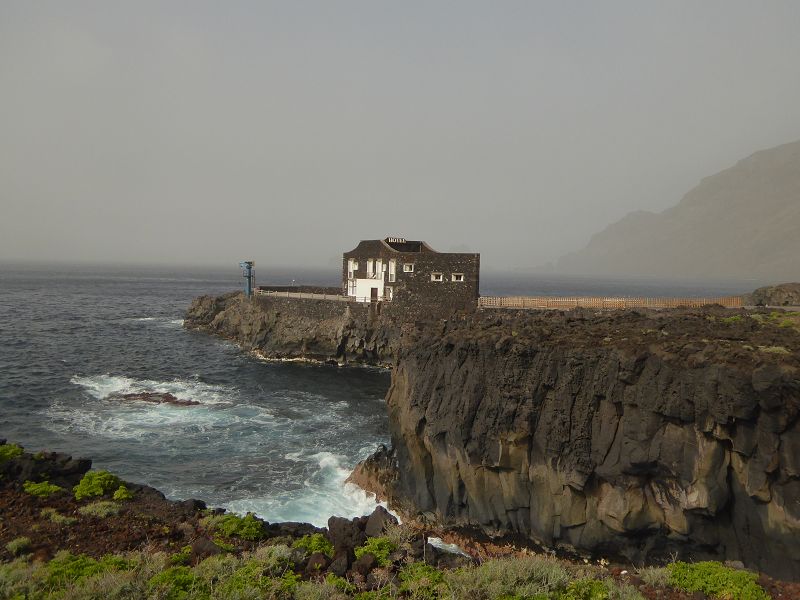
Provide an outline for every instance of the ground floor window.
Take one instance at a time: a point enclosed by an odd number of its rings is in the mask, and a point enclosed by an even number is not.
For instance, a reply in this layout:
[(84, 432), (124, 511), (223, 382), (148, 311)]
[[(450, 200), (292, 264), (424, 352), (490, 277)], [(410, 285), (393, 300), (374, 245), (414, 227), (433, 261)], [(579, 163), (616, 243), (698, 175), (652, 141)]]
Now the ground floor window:
[(443, 280), (443, 274), (441, 273), (431, 273), (431, 281), (438, 282), (444, 281)]
[(452, 281), (457, 282), (463, 282), (464, 280), (464, 274), (462, 273), (453, 273), (452, 276)]

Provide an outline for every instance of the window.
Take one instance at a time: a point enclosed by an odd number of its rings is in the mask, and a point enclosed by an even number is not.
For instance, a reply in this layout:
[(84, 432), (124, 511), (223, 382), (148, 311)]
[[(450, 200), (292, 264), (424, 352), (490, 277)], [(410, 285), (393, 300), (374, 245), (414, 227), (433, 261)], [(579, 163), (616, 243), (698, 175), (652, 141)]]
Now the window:
[(403, 272), (406, 273), (413, 273), (414, 271), (414, 263), (404, 263), (403, 266)]
[(388, 278), (389, 282), (395, 282), (396, 278), (396, 259), (390, 259), (389, 262)]
[(386, 300), (391, 301), (393, 300), (393, 288), (391, 287), (385, 287), (384, 290), (384, 295)]
[(443, 274), (441, 273), (431, 273), (431, 281), (438, 282), (444, 281), (443, 280)]
[(357, 261), (353, 261), (353, 269), (354, 271), (359, 269), (359, 263)]
[(464, 274), (462, 273), (453, 273), (452, 276), (452, 281), (455, 282), (463, 282), (464, 280)]

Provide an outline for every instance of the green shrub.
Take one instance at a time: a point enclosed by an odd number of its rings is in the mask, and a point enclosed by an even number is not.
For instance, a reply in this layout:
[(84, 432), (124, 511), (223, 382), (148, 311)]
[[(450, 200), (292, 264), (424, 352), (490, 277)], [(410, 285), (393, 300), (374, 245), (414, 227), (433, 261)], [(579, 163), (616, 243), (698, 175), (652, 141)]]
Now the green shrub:
[(45, 455), (43, 451), (39, 451), (33, 455), (33, 459), (36, 461), (42, 461), (45, 459)]
[(721, 318), (720, 321), (725, 324), (733, 324), (738, 323), (743, 321), (743, 317), (740, 315), (733, 315), (733, 316)]
[(252, 513), (248, 513), (243, 517), (233, 514), (223, 516), (216, 526), (219, 532), (228, 537), (236, 537), (247, 540), (254, 541), (264, 538), (267, 534), (263, 522), (255, 517)]
[(292, 550), (288, 546), (282, 545), (275, 545), (273, 546), (263, 546), (256, 549), (250, 556), (261, 563), (269, 574), (273, 576), (280, 575), (292, 566)]
[(46, 566), (48, 584), (52, 586), (63, 586), (69, 583), (75, 582), (84, 578), (111, 571), (124, 571), (132, 568), (132, 563), (118, 556), (107, 555), (97, 560), (82, 554), (74, 556), (67, 551), (61, 551)]
[(443, 573), (435, 568), (422, 562), (416, 562), (404, 566), (399, 573), (400, 584), (400, 591), (406, 593), (412, 598), (422, 600), (436, 600), (440, 596), (440, 591), (443, 587), (444, 579)]
[(557, 596), (558, 600), (609, 600), (610, 596), (609, 586), (602, 581), (591, 579), (578, 579), (569, 583), (565, 591), (561, 593)]
[(81, 500), (85, 498), (105, 495), (121, 485), (120, 479), (107, 471), (101, 470), (97, 471), (90, 471), (86, 473), (79, 483), (73, 489), (76, 500)]
[(118, 501), (125, 501), (133, 499), (133, 493), (129, 491), (127, 487), (124, 484), (119, 486), (112, 496), (113, 500)]
[(256, 560), (249, 560), (235, 569), (218, 587), (219, 594), (224, 598), (240, 598), (248, 592), (259, 597), (270, 591), (280, 587), (281, 583), (271, 578), (269, 573), (264, 564)]
[(782, 346), (768, 346), (770, 347), (763, 346), (759, 346), (759, 350), (766, 353), (780, 355), (788, 355), (792, 353), (786, 348)]
[(23, 454), (23, 448), (15, 444), (4, 444), (0, 446), (0, 464), (15, 458)]
[(304, 549), (309, 554), (322, 553), (329, 557), (333, 557), (333, 553), (334, 549), (332, 544), (321, 532), (304, 536), (295, 542), (292, 547)]
[(222, 551), (230, 553), (235, 551), (236, 547), (232, 544), (225, 541), (219, 537), (214, 537), (212, 541), (215, 545), (219, 547)]
[(103, 500), (101, 501), (97, 501), (79, 508), (78, 511), (81, 515), (86, 516), (99, 518), (103, 519), (118, 514), (121, 508), (121, 507), (118, 503), (111, 501)]
[(390, 562), (389, 555), (398, 548), (387, 537), (374, 537), (369, 539), (360, 547), (355, 549), (355, 554), (356, 558), (360, 558), (364, 555), (368, 553), (372, 554), (376, 559), (379, 566), (389, 566)]
[(477, 566), (472, 566), (444, 572), (444, 578), (454, 597), (461, 598), (500, 598), (505, 596), (527, 598), (550, 594), (566, 587), (571, 577), (558, 560), (545, 556), (527, 556), (525, 557), (501, 558), (487, 561)]
[(181, 548), (180, 552), (173, 554), (170, 558), (170, 563), (174, 565), (188, 565), (191, 558), (192, 552), (192, 547), (188, 545)]
[(352, 584), (342, 577), (340, 577), (330, 572), (325, 579), (326, 584), (333, 587), (338, 591), (345, 594), (351, 594), (355, 592), (357, 588)]
[(166, 600), (181, 600), (196, 599), (208, 597), (208, 590), (203, 580), (199, 578), (187, 566), (175, 566), (166, 569), (152, 577), (148, 583), (148, 588), (152, 596)]
[(13, 556), (19, 556), (23, 554), (27, 554), (30, 550), (31, 546), (31, 540), (27, 537), (18, 537), (8, 542), (5, 546), (6, 550)]
[(667, 587), (670, 582), (670, 573), (668, 569), (661, 567), (648, 567), (637, 570), (637, 575), (647, 584), (653, 587)]
[(46, 481), (40, 483), (36, 483), (31, 481), (24, 481), (23, 488), (25, 492), (31, 495), (42, 498), (47, 498), (52, 495), (59, 492), (64, 491), (62, 487), (50, 483)]
[(75, 518), (62, 515), (55, 509), (50, 507), (43, 508), (40, 514), (41, 517), (50, 521), (53, 523), (63, 525), (73, 525), (78, 520)]
[(750, 572), (728, 568), (718, 562), (707, 561), (695, 563), (676, 562), (666, 566), (670, 573), (670, 583), (677, 588), (690, 592), (700, 591), (714, 598), (722, 599), (753, 600), (768, 600), (769, 596), (764, 589), (757, 584), (757, 575)]

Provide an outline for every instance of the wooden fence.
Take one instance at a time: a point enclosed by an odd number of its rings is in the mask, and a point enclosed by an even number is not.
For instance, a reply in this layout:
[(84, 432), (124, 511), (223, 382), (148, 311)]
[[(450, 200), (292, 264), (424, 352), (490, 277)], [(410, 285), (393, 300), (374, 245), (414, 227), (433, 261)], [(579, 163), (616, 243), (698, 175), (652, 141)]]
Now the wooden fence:
[(527, 309), (570, 309), (579, 308), (608, 309), (651, 308), (658, 309), (684, 307), (700, 307), (712, 304), (718, 304), (728, 308), (743, 307), (742, 296), (736, 296), (709, 298), (657, 298), (635, 297), (577, 297), (533, 296), (480, 296), (478, 302), (478, 306), (483, 307)]

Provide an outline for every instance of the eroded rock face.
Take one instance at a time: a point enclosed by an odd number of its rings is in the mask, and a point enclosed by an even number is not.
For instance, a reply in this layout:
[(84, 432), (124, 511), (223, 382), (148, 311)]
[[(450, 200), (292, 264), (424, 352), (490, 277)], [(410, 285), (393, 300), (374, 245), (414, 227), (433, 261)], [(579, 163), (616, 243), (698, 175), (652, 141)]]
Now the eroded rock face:
[[(393, 445), (359, 466), (353, 479), (389, 498), (390, 506), (412, 517), (448, 525), (478, 527), (490, 533), (521, 533), (542, 544), (624, 556), (636, 562), (671, 556), (736, 560), (781, 578), (800, 577), (800, 336), (796, 331), (763, 324), (746, 316), (725, 320), (732, 312), (671, 312), (659, 314), (490, 314), (447, 324), (443, 331), (424, 330), (405, 341), (399, 353), (387, 399)], [(765, 351), (776, 346), (787, 350), (780, 353)]]
[(800, 306), (800, 283), (786, 283), (777, 285), (759, 288), (745, 297), (745, 302), (750, 305), (767, 306)]
[(246, 350), (256, 351), (269, 359), (306, 359), (341, 363), (352, 362), (377, 365), (390, 365), (404, 325), (401, 319), (380, 313), (377, 306), (322, 300), (286, 299), (270, 297), (258, 297), (248, 300), (239, 292), (217, 297), (205, 296), (195, 299), (188, 310), (184, 322), (184, 327), (216, 334), (234, 341)]

